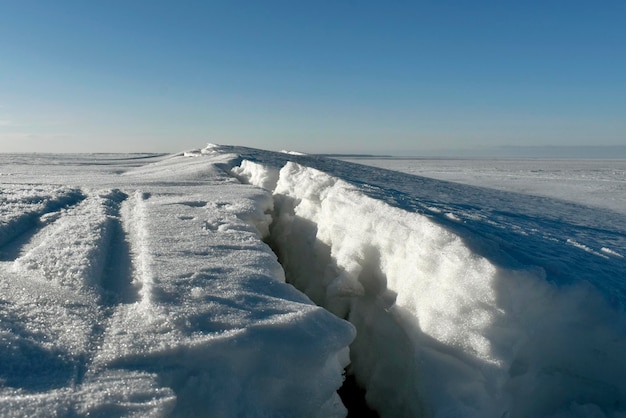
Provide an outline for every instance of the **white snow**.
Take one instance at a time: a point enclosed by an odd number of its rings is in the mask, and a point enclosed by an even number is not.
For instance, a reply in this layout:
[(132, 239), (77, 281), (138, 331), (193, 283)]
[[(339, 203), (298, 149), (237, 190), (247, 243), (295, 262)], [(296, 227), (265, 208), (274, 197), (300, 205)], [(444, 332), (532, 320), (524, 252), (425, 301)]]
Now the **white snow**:
[(172, 155), (0, 155), (0, 416), (82, 416), (341, 417), (347, 414), (337, 394), (345, 367), (366, 390), (366, 401), (384, 417), (613, 417), (626, 416), (626, 362), (625, 273), (626, 223), (621, 213), (535, 196), (482, 189), (293, 153), (277, 153), (211, 144), (205, 148)]
[[(190, 159), (184, 155), (157, 159), (134, 170), (94, 156), (68, 156), (76, 165), (65, 173), (58, 157), (49, 157), (53, 166), (29, 165), (27, 156), (14, 169), (13, 180), (37, 185), (9, 185), (2, 189), (2, 261), (0, 265), (0, 415), (5, 416), (268, 416), (345, 416), (345, 410), (335, 391), (342, 385), (348, 345), (355, 338), (352, 326), (313, 304), (284, 281), (283, 271), (269, 247), (260, 240), (268, 231), (273, 200), (267, 192), (239, 183), (218, 167), (232, 156), (199, 152)], [(62, 180), (71, 187), (45, 184), (47, 179)], [(95, 161), (113, 171), (104, 175), (95, 168)]]
[(604, 247), (600, 249), (602, 250), (601, 251), (612, 256), (623, 258), (625, 257), (621, 254), (609, 248)]
[[(560, 287), (546, 281), (546, 274), (541, 266), (497, 263), (475, 251), (463, 237), (423, 215), (396, 208), (364, 194), (361, 189), (321, 171), (288, 161), (281, 170), (275, 189), (275, 219), (271, 235), (291, 282), (321, 305), (352, 322), (357, 328), (357, 338), (351, 346), (351, 370), (367, 391), (366, 398), (384, 416), (524, 417), (529, 416), (618, 416), (626, 411), (626, 364), (622, 361), (626, 346), (626, 322), (620, 311), (613, 310), (596, 290), (586, 282)], [(244, 179), (268, 189), (276, 169), (245, 161), (234, 170)], [(572, 239), (560, 239), (562, 245), (570, 245), (604, 259), (609, 258)], [(458, 223), (467, 214), (444, 212), (443, 216)], [(618, 267), (605, 280), (616, 280), (625, 269)], [(519, 235), (528, 236), (521, 221)], [(485, 254), (501, 251), (492, 247)]]
[(555, 159), (438, 159), (416, 158), (345, 158), (344, 160), (437, 179), (490, 188), (561, 199), (587, 205), (600, 207), (626, 214), (626, 160), (591, 159), (587, 160)]
[(307, 154), (300, 152), (296, 151), (282, 150), (279, 152), (292, 155), (301, 156), (307, 155)]

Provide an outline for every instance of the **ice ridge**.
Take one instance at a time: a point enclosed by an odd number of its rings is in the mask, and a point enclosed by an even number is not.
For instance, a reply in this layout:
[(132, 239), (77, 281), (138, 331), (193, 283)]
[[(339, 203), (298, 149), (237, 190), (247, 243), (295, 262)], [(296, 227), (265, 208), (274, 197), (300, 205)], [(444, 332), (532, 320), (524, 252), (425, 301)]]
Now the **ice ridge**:
[(364, 194), (362, 186), (307, 165), (319, 165), (314, 158), (292, 162), (252, 153), (231, 170), (237, 177), (274, 193), (274, 211), (269, 237), (290, 282), (318, 304), (355, 325), (358, 335), (352, 344), (349, 371), (366, 390), (366, 401), (384, 417), (413, 416), (515, 417), (588, 416), (618, 416), (626, 411), (626, 366), (621, 359), (626, 348), (626, 322), (623, 315), (597, 289), (584, 280), (571, 280), (557, 287), (558, 277), (547, 281), (546, 265), (530, 263), (542, 258), (515, 259), (486, 234), (468, 240), (468, 234), (434, 221), (427, 211), (411, 211), (375, 197), (377, 191)]

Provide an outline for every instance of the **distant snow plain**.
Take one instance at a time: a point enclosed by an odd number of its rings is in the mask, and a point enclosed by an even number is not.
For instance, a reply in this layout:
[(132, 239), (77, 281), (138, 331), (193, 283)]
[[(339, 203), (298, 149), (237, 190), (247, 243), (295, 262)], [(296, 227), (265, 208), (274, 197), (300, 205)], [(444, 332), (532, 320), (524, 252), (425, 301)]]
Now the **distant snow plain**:
[(397, 170), (392, 171), (334, 159), (229, 146), (210, 146), (177, 154), (0, 155), (0, 416), (344, 417), (347, 412), (336, 392), (348, 372), (366, 390), (365, 401), (383, 417), (626, 417), (626, 215), (624, 209), (624, 162), (504, 161), (489, 164), (472, 160), (357, 161)]
[(626, 214), (626, 159), (517, 159), (511, 158), (467, 159), (385, 158), (347, 158), (343, 160), (437, 179), (525, 194), (544, 196), (607, 209)]

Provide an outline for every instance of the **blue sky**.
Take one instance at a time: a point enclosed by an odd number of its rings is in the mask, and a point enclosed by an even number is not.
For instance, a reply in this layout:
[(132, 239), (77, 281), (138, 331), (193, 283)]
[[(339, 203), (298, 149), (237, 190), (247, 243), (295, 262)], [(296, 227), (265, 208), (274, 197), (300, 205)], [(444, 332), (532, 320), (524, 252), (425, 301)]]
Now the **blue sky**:
[(176, 151), (200, 147), (209, 142), (309, 152), (347, 152), (419, 155), (422, 151), (501, 146), (626, 145), (626, 1), (340, 1), (78, 1), (8, 0), (0, 3), (0, 152), (96, 152)]

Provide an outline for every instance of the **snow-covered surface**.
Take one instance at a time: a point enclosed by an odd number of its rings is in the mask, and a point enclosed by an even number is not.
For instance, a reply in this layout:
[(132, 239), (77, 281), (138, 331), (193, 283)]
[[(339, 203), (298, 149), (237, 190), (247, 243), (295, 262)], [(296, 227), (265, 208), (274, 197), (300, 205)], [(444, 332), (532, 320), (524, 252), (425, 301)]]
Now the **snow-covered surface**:
[(367, 390), (366, 398), (383, 416), (507, 417), (552, 416), (621, 416), (626, 408), (626, 364), (622, 358), (626, 349), (625, 284), (626, 219), (622, 214), (552, 199), (461, 185), (324, 159), (280, 159), (249, 151), (235, 174), (274, 192), (275, 212), (270, 234), (290, 281), (321, 305), (349, 320), (357, 327), (357, 338), (351, 346), (351, 371)]
[[(366, 401), (383, 416), (486, 417), (626, 417), (626, 283), (626, 217), (623, 212), (572, 198), (555, 200), (537, 193), (525, 194), (458, 184), (319, 157), (212, 145), (173, 156), (57, 155), (0, 155), (0, 286), (0, 361), (0, 416), (75, 415), (118, 416), (345, 416), (345, 411), (336, 394), (345, 365), (366, 390)], [(285, 278), (309, 298), (284, 282)]]
[(568, 159), (444, 159), (404, 158), (349, 158), (344, 160), (431, 178), (520, 193), (549, 197), (607, 209), (626, 214), (626, 159), (611, 160), (607, 159), (574, 160)]
[(348, 359), (347, 347), (354, 337), (353, 327), (321, 308), (284, 281), (283, 270), (261, 236), (268, 231), (273, 200), (266, 191), (242, 184), (219, 167), (235, 155), (197, 152), (173, 156), (1, 156), (0, 235), (0, 416), (199, 416), (222, 417), (245, 416), (345, 416), (345, 410), (336, 394)]

